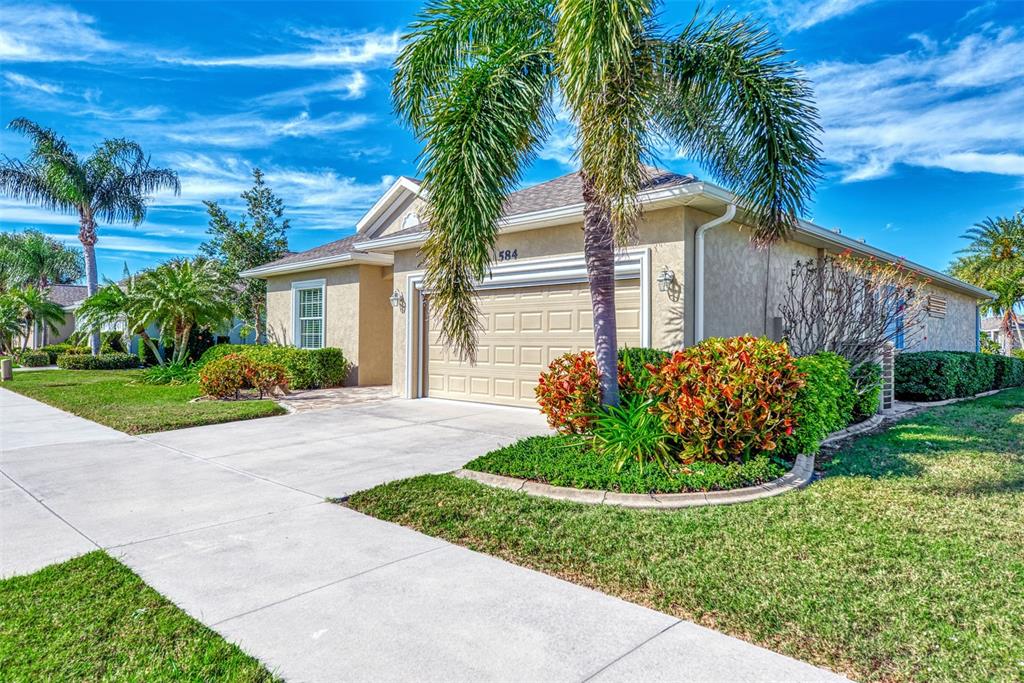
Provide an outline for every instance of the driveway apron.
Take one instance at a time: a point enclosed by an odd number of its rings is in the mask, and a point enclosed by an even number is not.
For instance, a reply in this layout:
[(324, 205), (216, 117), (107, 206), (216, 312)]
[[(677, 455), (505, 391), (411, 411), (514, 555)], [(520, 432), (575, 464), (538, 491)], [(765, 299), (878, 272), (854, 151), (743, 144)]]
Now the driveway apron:
[(102, 547), (183, 609), (259, 659), (283, 678), (294, 681), (385, 680), (574, 680), (813, 681), (843, 680), (828, 672), (687, 622), (325, 502), (384, 482), (424, 473), (449, 471), (497, 446), (546, 429), (533, 411), (426, 400), (358, 404), (279, 417), (130, 437), (0, 388), (0, 577), (21, 574)]

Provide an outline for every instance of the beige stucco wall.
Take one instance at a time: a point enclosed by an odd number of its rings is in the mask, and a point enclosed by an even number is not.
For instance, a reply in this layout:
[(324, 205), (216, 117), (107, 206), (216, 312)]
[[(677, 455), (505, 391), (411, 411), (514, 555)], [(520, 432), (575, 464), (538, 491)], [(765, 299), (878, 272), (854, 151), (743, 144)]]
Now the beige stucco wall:
[(359, 384), (365, 386), (390, 384), (392, 380), (392, 337), (393, 309), (389, 300), (392, 292), (392, 279), (390, 267), (359, 265), (359, 309), (358, 332), (359, 336), (358, 379)]
[(43, 341), (44, 334), (40, 326), (37, 330), (31, 331), (28, 336), (27, 348), (35, 349), (47, 345), (57, 344), (66, 341), (75, 330), (75, 317), (73, 312), (69, 311), (64, 311), (64, 321), (59, 325), (56, 333), (51, 329), (46, 330), (45, 339), (46, 337), (45, 345)]
[(977, 347), (976, 318), (977, 301), (971, 297), (931, 284), (926, 291), (946, 298), (947, 309), (945, 318), (924, 317), (925, 330), (921, 342), (906, 350), (911, 351), (944, 350), (975, 351)]
[(421, 198), (411, 195), (392, 209), (392, 214), (387, 217), (385, 223), (372, 231), (372, 237), (382, 237), (404, 229), (409, 226), (404, 225), (406, 218), (411, 214), (416, 214), (418, 222), (425, 221), (427, 217), (425, 203)]

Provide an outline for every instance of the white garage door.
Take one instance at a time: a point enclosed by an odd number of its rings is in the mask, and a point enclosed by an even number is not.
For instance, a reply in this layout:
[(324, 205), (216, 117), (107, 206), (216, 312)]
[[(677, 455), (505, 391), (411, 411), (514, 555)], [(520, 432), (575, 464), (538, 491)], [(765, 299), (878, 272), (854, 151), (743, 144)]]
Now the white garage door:
[[(592, 310), (587, 283), (486, 290), (480, 292), (481, 324), (476, 365), (460, 362), (457, 355), (440, 343), (435, 321), (431, 322), (429, 330), (425, 393), (431, 397), (513, 405), (536, 406), (534, 391), (539, 373), (555, 358), (567, 352), (593, 348)], [(639, 280), (623, 280), (618, 282), (616, 293), (616, 312), (619, 346), (641, 346), (641, 290)]]

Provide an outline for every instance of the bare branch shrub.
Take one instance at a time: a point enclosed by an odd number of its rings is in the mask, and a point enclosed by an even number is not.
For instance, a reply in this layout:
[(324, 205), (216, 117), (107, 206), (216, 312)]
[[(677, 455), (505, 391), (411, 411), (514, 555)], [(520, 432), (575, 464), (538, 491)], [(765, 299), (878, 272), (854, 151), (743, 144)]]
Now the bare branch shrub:
[(853, 370), (880, 357), (884, 345), (901, 337), (904, 351), (924, 339), (927, 296), (924, 290), (929, 281), (918, 276), (899, 262), (887, 262), (872, 258), (859, 258), (846, 251), (839, 255), (797, 262), (791, 271), (783, 301), (779, 308), (785, 335), (793, 355), (801, 356), (830, 350), (847, 358)]

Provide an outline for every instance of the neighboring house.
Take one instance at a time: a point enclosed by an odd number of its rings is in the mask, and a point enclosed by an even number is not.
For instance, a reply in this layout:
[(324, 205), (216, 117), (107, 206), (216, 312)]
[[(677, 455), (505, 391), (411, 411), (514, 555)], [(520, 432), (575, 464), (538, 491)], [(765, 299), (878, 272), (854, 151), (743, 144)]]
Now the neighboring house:
[(80, 302), (87, 294), (87, 288), (83, 285), (60, 285), (51, 285), (48, 294), (49, 300), (61, 306), (64, 311), (64, 320), (56, 334), (51, 330), (47, 330), (45, 336), (39, 324), (30, 336), (28, 344), (29, 348), (39, 348), (45, 345), (60, 343), (66, 341), (75, 329), (75, 316), (74, 312)]
[[(533, 389), (538, 375), (555, 356), (592, 346), (592, 317), (583, 252), (581, 184), (578, 174), (571, 174), (516, 192), (508, 198), (490, 277), (480, 283), (481, 320), (476, 365), (462, 362), (442, 344), (429, 315), (429, 292), (423, 291), (419, 249), (425, 238), (425, 194), (416, 180), (400, 177), (357, 224), (357, 234), (246, 271), (242, 276), (266, 278), (268, 284), (268, 324), (271, 340), (303, 347), (339, 346), (355, 366), (351, 382), (362, 385), (391, 384), (396, 395), (412, 398), (426, 396), (516, 405), (534, 405)], [(778, 336), (780, 325), (776, 319), (793, 261), (847, 250), (892, 261), (896, 257), (806, 221), (786, 240), (763, 250), (752, 247), (743, 209), (698, 239), (697, 228), (727, 213), (738, 198), (726, 190), (688, 176), (650, 169), (650, 179), (641, 195), (644, 210), (636, 245), (620, 251), (617, 264), (618, 289), (616, 298), (619, 345), (672, 348), (688, 345), (702, 337), (749, 334)], [(977, 305), (989, 293), (936, 271), (909, 264), (930, 279), (931, 298), (926, 337), (917, 348), (975, 350), (977, 342)], [(703, 261), (697, 258), (703, 240)]]
[[(1002, 354), (1009, 355), (1013, 350), (1022, 348), (1015, 329), (1009, 333), (1004, 329), (1002, 316), (990, 316), (982, 319), (980, 324), (981, 328), (981, 333), (987, 336), (999, 345)], [(1024, 319), (1021, 322), (1022, 329), (1024, 329)]]

